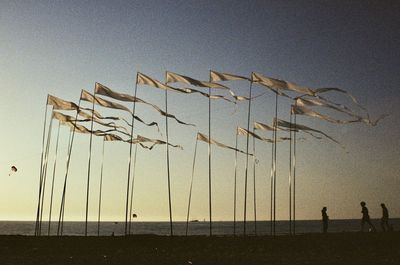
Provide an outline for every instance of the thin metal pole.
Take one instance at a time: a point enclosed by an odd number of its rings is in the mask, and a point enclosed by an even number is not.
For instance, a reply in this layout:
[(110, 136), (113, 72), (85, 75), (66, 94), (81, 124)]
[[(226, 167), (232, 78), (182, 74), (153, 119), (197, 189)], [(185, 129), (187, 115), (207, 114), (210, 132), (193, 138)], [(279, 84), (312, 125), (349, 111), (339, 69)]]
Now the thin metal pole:
[(292, 111), (290, 111), (290, 129), (289, 134), (290, 132), (289, 153), (289, 195), (289, 233), (291, 236), (292, 232), (292, 189), (291, 185), (292, 177)]
[(104, 157), (105, 141), (105, 137), (103, 137), (102, 152), (101, 168), (100, 177), (99, 194), (98, 214), (97, 231), (97, 235), (100, 236), (100, 223), (101, 211), (102, 193), (103, 175)]
[[(294, 236), (296, 233), (296, 131), (294, 131), (293, 134), (293, 176), (293, 230)], [(294, 113), (294, 124), (296, 127), (296, 113)], [(294, 104), (297, 105), (297, 102)]]
[(43, 210), (44, 206), (45, 192), (47, 176), (47, 171), (49, 152), (51, 140), (51, 136), (53, 119), (51, 119), (49, 125), (49, 130), (47, 139), (45, 155), (43, 167), (43, 182), (42, 195), (40, 211), (39, 228), (39, 235), (41, 235), (42, 228), (42, 224)]
[[(248, 168), (249, 161), (248, 157), (249, 145), (249, 134), (247, 134), (246, 139), (246, 158), (245, 177), (245, 182), (244, 201), (244, 235), (246, 235), (246, 230), (247, 204), (247, 196)], [(250, 124), (251, 108), (252, 85), (252, 82), (250, 82), (249, 97), (248, 112), (247, 131), (249, 131)]]
[(55, 176), (57, 161), (58, 150), (59, 140), (59, 134), (61, 125), (60, 121), (59, 123), (57, 133), (56, 145), (55, 152), (55, 157), (53, 169), (52, 179), (51, 190), (50, 201), (49, 212), (48, 231), (48, 236), (50, 236), (51, 226), (51, 225), (52, 205), (53, 201), (54, 188)]
[(192, 190), (194, 175), (195, 165), (197, 150), (197, 148), (198, 140), (196, 135), (196, 141), (195, 145), (194, 154), (192, 170), (191, 182), (190, 186), (188, 202), (187, 216), (186, 221), (186, 230), (185, 235), (188, 236), (188, 227), (189, 223), (190, 209), (191, 204)]
[(133, 203), (134, 191), (134, 186), (136, 171), (136, 161), (138, 149), (138, 144), (136, 144), (135, 147), (134, 161), (133, 166), (134, 166), (132, 178), (131, 192), (130, 196), (130, 200), (129, 221), (128, 233), (129, 235), (131, 234), (132, 216)]
[[(66, 196), (66, 189), (65, 192), (63, 190), (63, 197), (62, 199), (60, 211), (62, 211), (61, 222), (61, 235), (63, 234), (64, 218), (64, 212), (65, 198), (64, 193)], [(68, 142), (68, 149), (71, 144), (72, 142), (73, 131), (70, 131)], [(58, 224), (57, 233), (57, 237), (59, 234), (59, 226)], [(66, 181), (65, 183), (64, 182), (66, 188)]]
[(35, 236), (39, 235), (38, 234), (39, 220), (40, 211), (41, 199), (42, 185), (42, 181), (43, 161), (44, 157), (45, 139), (46, 132), (47, 112), (47, 99), (46, 101), (45, 110), (44, 121), (42, 137), (41, 157), (40, 170), (39, 182), (38, 201), (36, 217), (35, 228)]
[[(274, 180), (273, 175), (274, 177), (274, 155), (275, 143), (273, 140), (271, 151), (271, 163), (270, 182), (270, 235), (273, 235), (273, 211), (274, 207), (273, 202), (274, 192), (273, 188)], [(273, 130), (272, 133), (272, 139), (275, 139), (275, 130)]]
[[(166, 114), (165, 118), (166, 118), (166, 152), (167, 168), (168, 188), (169, 209), (170, 223), (170, 235), (173, 236), (173, 231), (172, 212), (171, 192), (170, 175), (170, 170), (169, 151), (169, 136), (168, 121), (168, 117)], [(168, 92), (169, 91), (165, 90), (165, 111), (167, 115), (168, 114)]]
[(237, 153), (238, 145), (238, 136), (237, 129), (239, 128), (236, 128), (236, 132), (235, 149), (235, 156), (234, 175), (234, 210), (233, 208), (234, 216), (233, 231), (234, 237), (236, 234), (236, 212), (237, 190), (237, 169), (238, 151)]
[[(76, 128), (75, 129), (76, 122), (78, 115), (78, 109), (75, 118), (73, 131), (72, 132), (72, 136), (70, 133), (70, 142), (69, 142), (67, 158), (66, 165), (66, 170), (64, 180), (62, 196), (60, 209), (59, 216), (57, 231), (57, 236), (61, 235), (63, 234), (64, 216), (65, 203), (66, 191), (67, 182), (69, 170), (70, 160), (71, 160), (72, 150), (74, 139), (75, 132)], [(81, 101), (81, 98), (79, 100), (78, 107), (79, 109)]]
[(89, 206), (89, 202), (90, 182), (91, 162), (91, 160), (93, 132), (94, 107), (96, 98), (96, 90), (94, 90), (94, 94), (93, 97), (94, 97), (92, 105), (92, 115), (91, 120), (90, 139), (89, 149), (88, 162), (87, 180), (86, 195), (86, 205), (85, 232), (85, 236), (87, 236), (88, 216)]
[[(129, 200), (130, 180), (131, 169), (132, 159), (132, 144), (133, 132), (134, 124), (135, 120), (134, 119), (136, 106), (136, 102), (134, 100), (132, 110), (132, 119), (131, 134), (129, 153), (129, 161), (128, 166), (127, 183), (126, 199), (125, 216), (125, 236), (127, 235), (128, 231), (128, 220)], [(137, 75), (136, 78), (134, 93), (134, 97), (136, 98), (137, 94)]]
[(211, 88), (209, 88), (209, 104), (208, 108), (209, 112), (208, 126), (209, 134), (208, 151), (209, 173), (209, 211), (209, 233), (211, 237), (212, 235), (212, 201), (211, 174)]
[(277, 159), (277, 133), (278, 135), (277, 128), (277, 124), (278, 106), (278, 94), (276, 94), (276, 100), (275, 105), (276, 103), (275, 109), (275, 113), (274, 128), (275, 132), (274, 139), (275, 144), (274, 155), (274, 197), (274, 224), (273, 231), (275, 236), (276, 232), (276, 185)]
[[(257, 198), (256, 193), (256, 162), (255, 151), (256, 153), (255, 144), (255, 137), (253, 137), (253, 187), (254, 205), (254, 231), (256, 236), (257, 234), (257, 215), (256, 198)], [(255, 131), (253, 126), (253, 128), (253, 134)]]

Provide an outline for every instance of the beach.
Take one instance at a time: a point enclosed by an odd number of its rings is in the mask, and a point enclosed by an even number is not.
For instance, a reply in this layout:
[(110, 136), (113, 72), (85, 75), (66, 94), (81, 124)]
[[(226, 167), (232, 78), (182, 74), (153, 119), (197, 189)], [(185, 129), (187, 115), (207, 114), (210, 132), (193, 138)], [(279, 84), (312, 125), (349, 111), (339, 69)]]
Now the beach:
[(360, 264), (400, 264), (400, 232), (379, 233), (346, 233), (290, 235), (272, 237), (268, 236), (212, 236), (192, 236), (188, 237), (178, 236), (171, 237), (167, 236), (144, 235), (105, 237), (94, 237), (68, 236), (62, 237), (0, 236), (0, 264), (33, 264), (37, 265), (58, 264), (201, 264)]

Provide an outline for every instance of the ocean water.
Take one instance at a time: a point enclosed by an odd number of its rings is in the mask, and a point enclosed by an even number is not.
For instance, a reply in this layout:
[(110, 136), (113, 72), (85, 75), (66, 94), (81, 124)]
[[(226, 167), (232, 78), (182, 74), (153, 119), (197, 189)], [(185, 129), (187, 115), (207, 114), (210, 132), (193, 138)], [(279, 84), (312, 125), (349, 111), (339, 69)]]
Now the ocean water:
[[(135, 234), (170, 235), (170, 226), (169, 222), (132, 222), (131, 227), (131, 234)], [(0, 235), (34, 235), (35, 222), (29, 221), (0, 221)], [(355, 232), (360, 230), (361, 224), (359, 219), (348, 219), (346, 220), (330, 220), (328, 232)], [(296, 222), (296, 233), (300, 234), (309, 233), (319, 233), (322, 229), (322, 225), (320, 220), (300, 220)], [(100, 235), (107, 236), (116, 235), (114, 236), (123, 235), (125, 230), (125, 222), (101, 222), (100, 227)], [(233, 235), (233, 222), (225, 221), (212, 222), (212, 231), (213, 235)], [(64, 225), (63, 235), (75, 236), (84, 235), (85, 222), (65, 222)], [(209, 222), (204, 221), (198, 222), (189, 222), (188, 235), (209, 235)], [(256, 225), (257, 235), (270, 235), (270, 222), (264, 221), (258, 221)], [(276, 234), (281, 235), (289, 233), (289, 221), (276, 221)], [(174, 235), (185, 235), (186, 227), (186, 222), (173, 222), (173, 229)], [(98, 227), (96, 222), (88, 222), (88, 235), (97, 235)], [(255, 235), (255, 222), (249, 221), (246, 225), (246, 234), (251, 235)], [(396, 231), (400, 229), (400, 219), (391, 219), (390, 223)], [(236, 234), (243, 234), (244, 227), (242, 222), (236, 222)], [(52, 222), (50, 228), (50, 235), (56, 235), (57, 231), (57, 222)], [(48, 235), (48, 222), (43, 222), (41, 231), (43, 235)], [(376, 219), (372, 221), (378, 231), (381, 231), (380, 220)]]

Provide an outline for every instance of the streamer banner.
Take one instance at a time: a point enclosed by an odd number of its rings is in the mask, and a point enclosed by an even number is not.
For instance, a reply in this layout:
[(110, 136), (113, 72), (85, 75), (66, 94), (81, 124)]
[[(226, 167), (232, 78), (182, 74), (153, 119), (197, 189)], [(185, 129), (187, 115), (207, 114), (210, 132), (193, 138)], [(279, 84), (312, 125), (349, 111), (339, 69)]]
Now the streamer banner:
[[(332, 137), (328, 135), (322, 131), (303, 125), (296, 123), (290, 123), (290, 122), (279, 119), (277, 121), (277, 126), (279, 127), (283, 127), (284, 129), (288, 129), (293, 131), (297, 131), (312, 132), (318, 133), (324, 136), (334, 142), (340, 145), (342, 144), (336, 140)], [(315, 135), (310, 134), (313, 136)]]
[(249, 154), (247, 155), (253, 156), (253, 154), (247, 153), (238, 149), (221, 143), (214, 140), (199, 132), (198, 132), (197, 136), (197, 140), (199, 140), (208, 143), (214, 144), (222, 148), (229, 149), (245, 154)]
[(257, 139), (265, 142), (271, 143), (275, 142), (271, 139), (262, 137), (252, 132), (247, 130), (247, 129), (240, 127), (237, 128), (237, 133), (238, 135), (242, 135), (246, 136), (248, 135), (253, 137)]
[(232, 101), (225, 97), (221, 95), (211, 95), (211, 96), (207, 93), (195, 89), (189, 88), (177, 88), (167, 85), (164, 84), (159, 81), (141, 73), (138, 73), (137, 78), (137, 83), (139, 84), (151, 86), (165, 90), (167, 90), (180, 93), (187, 94), (197, 93), (208, 98), (213, 99), (221, 99), (235, 104), (236, 103)]
[[(139, 144), (142, 148), (150, 150), (152, 150), (154, 146), (167, 144), (166, 142), (158, 139), (152, 139), (138, 135), (137, 136), (137, 137), (132, 139), (131, 141), (122, 139), (122, 138), (117, 135), (111, 134), (105, 134), (104, 136), (106, 141), (120, 141), (128, 143), (137, 144)], [(168, 143), (169, 146), (181, 149), (182, 150), (183, 149), (180, 145), (176, 145)], [(147, 146), (143, 143), (151, 143), (151, 145)]]
[(220, 89), (224, 89), (228, 90), (229, 88), (223, 85), (217, 83), (202, 81), (197, 80), (190, 77), (171, 72), (167, 71), (166, 74), (166, 83), (176, 83), (178, 82), (191, 85), (198, 87), (202, 87)]
[(253, 72), (252, 74), (252, 78), (253, 82), (259, 83), (264, 86), (265, 86), (279, 90), (286, 90), (295, 92), (308, 95), (314, 96), (315, 92), (311, 89), (307, 87), (300, 86), (294, 83), (293, 83), (283, 80), (267, 77), (261, 74)]
[(137, 97), (132, 96), (127, 94), (121, 93), (114, 91), (107, 87), (99, 83), (96, 83), (96, 86), (95, 93), (101, 95), (113, 98), (118, 100), (130, 102), (136, 102), (148, 105), (155, 109), (155, 110), (163, 116), (166, 117), (174, 119), (179, 123), (185, 125), (195, 126), (194, 124), (190, 124), (182, 121), (175, 117), (174, 115), (167, 113), (159, 108), (159, 107), (153, 104), (147, 102)]
[[(162, 144), (167, 144), (166, 142), (158, 139), (152, 139), (148, 138), (138, 135), (134, 138), (125, 140), (121, 137), (117, 135), (110, 133), (111, 132), (118, 131), (113, 129), (107, 130), (94, 130), (92, 131), (84, 126), (76, 123), (83, 121), (88, 121), (88, 119), (84, 120), (76, 120), (72, 117), (55, 111), (53, 113), (53, 118), (57, 119), (60, 123), (69, 127), (79, 133), (89, 134), (92, 133), (97, 136), (105, 137), (104, 140), (109, 141), (120, 141), (128, 143), (136, 144), (140, 144), (143, 148), (151, 150), (154, 146)], [(168, 145), (174, 147), (178, 148), (183, 149), (180, 145), (176, 145), (168, 143)], [(152, 145), (148, 146), (144, 145), (144, 143), (149, 143)]]
[(99, 83), (96, 83), (95, 88), (95, 94), (96, 94), (113, 98), (121, 101), (130, 102), (137, 102), (141, 103), (148, 104), (148, 103), (141, 99), (131, 95), (114, 91), (111, 89)]
[[(210, 71), (210, 79), (212, 82), (225, 81), (233, 81), (242, 80), (251, 81), (251, 79), (249, 78), (237, 75), (225, 73), (222, 73), (214, 71)], [(241, 101), (254, 99), (258, 97), (262, 96), (266, 93), (259, 94), (261, 95), (255, 96), (250, 98), (245, 96), (239, 96), (234, 93), (230, 88), (229, 91), (229, 92), (233, 98), (237, 101)]]
[(53, 118), (58, 120), (61, 124), (70, 127), (70, 129), (75, 129), (76, 132), (88, 134), (92, 133), (97, 136), (101, 136), (105, 133), (116, 131), (115, 129), (105, 130), (106, 131), (98, 130), (94, 130), (92, 131), (85, 127), (85, 126), (78, 124), (78, 122), (82, 122), (89, 121), (89, 119), (79, 120), (78, 118), (78, 120), (68, 115), (63, 114), (59, 112), (54, 111), (52, 116)]
[(53, 109), (58, 110), (86, 110), (94, 113), (95, 116), (102, 116), (98, 112), (89, 108), (86, 108), (80, 107), (76, 104), (72, 102), (64, 100), (60, 98), (53, 96), (49, 94), (47, 100), (47, 105), (49, 105), (53, 106)]
[(159, 131), (158, 123), (156, 122), (152, 122), (148, 123), (144, 122), (141, 118), (135, 115), (133, 115), (132, 111), (125, 106), (121, 104), (114, 102), (109, 101), (98, 97), (95, 97), (90, 93), (85, 90), (82, 90), (81, 95), (81, 100), (87, 101), (99, 105), (103, 107), (122, 110), (129, 112), (134, 118), (135, 119), (144, 124), (148, 126), (156, 126)]
[(296, 104), (299, 106), (321, 107), (324, 107), (332, 109), (339, 112), (344, 113), (350, 116), (361, 119), (363, 118), (359, 115), (353, 112), (347, 107), (344, 105), (333, 103), (331, 103), (325, 99), (320, 97), (314, 98), (303, 98), (301, 97), (296, 99)]
[[(237, 130), (237, 134), (239, 135), (243, 135), (247, 136), (248, 135), (253, 137), (259, 140), (269, 143), (274, 143), (274, 140), (269, 138), (265, 138), (258, 135), (241, 127), (238, 127)], [(281, 142), (284, 141), (289, 140), (292, 138), (286, 137), (279, 137), (277, 140), (277, 142)]]
[(341, 124), (346, 124), (358, 122), (362, 122), (362, 119), (356, 118), (358, 119), (350, 120), (339, 120), (312, 110), (307, 108), (303, 106), (300, 106), (292, 105), (292, 113), (295, 114), (308, 116), (318, 118), (332, 123)]
[[(263, 123), (258, 122), (254, 122), (254, 128), (257, 129), (265, 131), (274, 131), (274, 127), (267, 125)], [(278, 128), (275, 129), (279, 130), (283, 130), (284, 129)]]
[(47, 105), (49, 105), (53, 106), (53, 109), (60, 110), (77, 110), (79, 109), (78, 105), (72, 102), (61, 99), (57, 97), (53, 96), (49, 94), (47, 98)]
[(229, 81), (244, 80), (251, 81), (251, 79), (246, 77), (241, 76), (227, 73), (222, 73), (215, 71), (210, 71), (210, 78), (211, 82), (225, 81)]
[[(128, 136), (130, 136), (130, 134), (128, 130), (123, 126), (120, 126), (118, 125), (114, 122), (109, 122), (107, 123), (98, 118), (94, 115), (92, 116), (91, 114), (87, 113), (82, 110), (78, 110), (78, 115), (82, 117), (87, 119), (87, 121), (92, 121), (103, 126), (113, 128), (118, 131)], [(114, 117), (112, 118), (116, 118), (118, 117)]]
[(316, 88), (318, 89), (314, 89), (315, 96), (316, 95), (322, 93), (330, 92), (332, 91), (341, 93), (345, 94), (349, 97), (350, 97), (353, 102), (360, 108), (364, 110), (366, 110), (367, 109), (360, 104), (359, 103), (354, 96), (345, 90), (340, 88)]
[[(143, 136), (137, 135), (137, 137), (127, 142), (131, 142), (134, 144), (140, 144), (142, 147), (147, 149), (152, 150), (154, 146), (159, 145), (163, 145), (167, 144), (169, 146), (183, 150), (183, 147), (179, 145), (175, 145), (170, 143), (168, 143), (162, 140), (156, 139), (151, 139)], [(149, 143), (152, 145), (148, 146), (144, 145), (144, 143)]]

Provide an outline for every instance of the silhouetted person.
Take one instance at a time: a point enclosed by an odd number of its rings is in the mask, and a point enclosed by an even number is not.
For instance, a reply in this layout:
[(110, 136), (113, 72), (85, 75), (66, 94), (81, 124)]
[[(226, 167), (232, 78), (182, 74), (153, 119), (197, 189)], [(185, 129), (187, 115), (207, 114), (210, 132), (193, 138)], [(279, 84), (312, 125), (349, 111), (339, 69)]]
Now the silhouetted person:
[(362, 208), (362, 212), (361, 210), (362, 216), (361, 225), (361, 229), (362, 233), (364, 230), (364, 226), (366, 222), (370, 227), (375, 233), (376, 229), (372, 223), (371, 223), (369, 214), (368, 211), (368, 207), (367, 209), (366, 204), (363, 200), (360, 204)]
[(323, 233), (327, 233), (328, 227), (328, 222), (329, 218), (327, 214), (327, 207), (323, 207), (321, 211), (322, 215), (323, 231)]
[(384, 203), (381, 203), (382, 211), (381, 226), (383, 231), (390, 231), (391, 229), (388, 222), (389, 218), (389, 213), (387, 208)]

